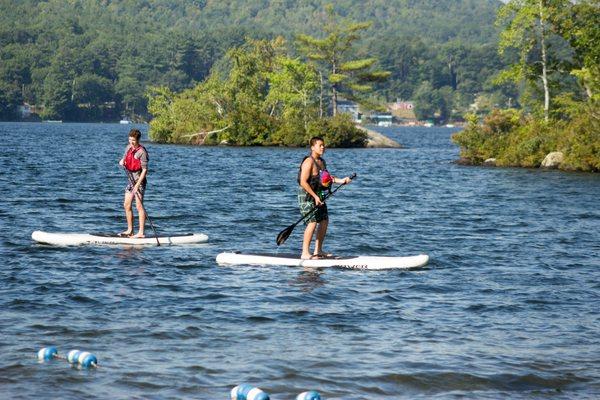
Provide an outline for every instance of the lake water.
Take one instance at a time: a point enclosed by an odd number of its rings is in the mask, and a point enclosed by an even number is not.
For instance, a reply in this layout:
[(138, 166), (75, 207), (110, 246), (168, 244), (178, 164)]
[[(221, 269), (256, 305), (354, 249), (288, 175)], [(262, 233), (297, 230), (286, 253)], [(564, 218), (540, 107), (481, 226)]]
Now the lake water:
[[(600, 394), (600, 209), (600, 175), (521, 169), (500, 169), (457, 166), (458, 150), (449, 140), (455, 130), (444, 128), (384, 128), (380, 130), (407, 146), (403, 149), (332, 149), (325, 154), (330, 171), (341, 177), (356, 171), (359, 178), (329, 201), (330, 228), (324, 248), (337, 254), (396, 256), (429, 253), (432, 262), (424, 269), (409, 271), (306, 270), (286, 267), (217, 266), (214, 256), (227, 250), (275, 252), (276, 233), (298, 219), (295, 175), (305, 149), (172, 146), (149, 143), (150, 169), (146, 208), (159, 233), (200, 232), (209, 234), (209, 244), (180, 247), (88, 247), (56, 248), (34, 244), (30, 238), (32, 230), (71, 232), (124, 230), (122, 200), (126, 177), (118, 166), (131, 126), (104, 124), (24, 124), (0, 123), (0, 398), (228, 399), (230, 388), (243, 382), (257, 385), (276, 399), (292, 399), (303, 390), (318, 390), (325, 399), (532, 398), (598, 398)], [(75, 347), (98, 355), (100, 369), (78, 370), (59, 360), (40, 365), (34, 357), (37, 349), (54, 344), (64, 354)], [(302, 229), (299, 225), (279, 252), (300, 252)]]

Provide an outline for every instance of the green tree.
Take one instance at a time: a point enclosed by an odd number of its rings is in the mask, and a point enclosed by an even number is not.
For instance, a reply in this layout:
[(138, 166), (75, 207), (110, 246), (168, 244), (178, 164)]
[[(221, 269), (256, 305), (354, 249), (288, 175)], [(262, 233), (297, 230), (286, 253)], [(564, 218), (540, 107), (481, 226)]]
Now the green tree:
[(151, 132), (157, 131), (154, 137), (165, 139), (165, 131), (171, 130), (171, 134), (167, 141), (193, 141), (199, 138), (215, 140), (207, 136), (208, 132), (218, 131), (218, 140), (240, 145), (254, 145), (269, 144), (268, 139), (274, 130), (272, 110), (277, 106), (267, 99), (269, 92), (269, 77), (273, 70), (277, 54), (282, 43), (277, 41), (252, 40), (244, 45), (230, 50), (227, 54), (223, 67), (226, 71), (214, 69), (208, 79), (195, 87), (173, 97), (167, 89), (155, 90), (150, 99), (150, 109), (155, 118), (151, 125)]
[[(121, 101), (124, 105), (126, 116), (133, 116), (136, 112), (140, 112), (146, 107), (145, 96), (146, 91), (144, 75), (146, 71), (143, 67), (145, 66), (145, 62), (140, 58), (138, 59), (132, 59), (124, 60), (118, 64), (118, 79), (115, 85), (115, 91), (120, 97)], [(138, 65), (136, 61), (140, 63)]]
[(110, 101), (114, 96), (112, 89), (112, 83), (109, 79), (93, 74), (83, 74), (74, 79), (73, 90), (73, 101), (76, 103), (88, 103), (92, 106), (98, 106), (105, 102)]
[(173, 132), (175, 129), (175, 118), (172, 105), (175, 94), (166, 87), (150, 87), (147, 94), (148, 98), (148, 110), (154, 117), (150, 123), (149, 135), (151, 140), (164, 143), (169, 142)]
[(286, 56), (279, 56), (276, 60), (275, 67), (269, 75), (269, 92), (265, 101), (270, 105), (269, 115), (278, 117), (280, 122), (277, 130), (271, 139), (274, 144), (301, 145), (307, 142), (307, 132), (310, 121), (318, 118), (317, 92), (319, 85), (318, 75), (313, 67), (296, 59), (292, 59)]
[(298, 35), (297, 39), (301, 50), (309, 60), (316, 62), (321, 69), (330, 91), (331, 104), (333, 115), (337, 115), (337, 102), (339, 93), (350, 99), (359, 98), (361, 94), (367, 93), (373, 90), (373, 83), (387, 78), (391, 73), (384, 71), (376, 70), (372, 68), (377, 62), (377, 58), (355, 58), (355, 52), (353, 46), (360, 37), (361, 32), (369, 28), (372, 23), (364, 22), (356, 22), (342, 18), (334, 12), (332, 5), (326, 6), (327, 19), (323, 27), (325, 35), (323, 39), (304, 34)]
[(553, 26), (552, 22), (557, 11), (566, 8), (569, 0), (510, 0), (498, 11), (497, 24), (505, 29), (500, 33), (499, 51), (502, 56), (508, 48), (516, 48), (519, 54), (518, 61), (499, 75), (499, 82), (510, 80), (518, 82), (524, 79), (541, 81), (543, 93), (543, 107), (544, 119), (548, 122), (551, 99), (549, 77), (550, 70), (549, 49), (549, 39)]
[(395, 40), (383, 40), (376, 41), (373, 45), (373, 50), (381, 61), (381, 65), (384, 70), (390, 71), (391, 74), (387, 81), (376, 84), (376, 88), (377, 92), (383, 94), (387, 100), (406, 99), (411, 99), (414, 91), (420, 82), (420, 69), (425, 57), (424, 50), (427, 46), (420, 38), (406, 37)]
[(19, 87), (13, 84), (7, 83), (0, 81), (0, 120), (9, 120), (16, 119), (17, 115), (17, 108), (21, 103), (22, 97), (21, 99), (20, 91)]
[(559, 34), (570, 43), (575, 53), (575, 65), (571, 72), (574, 76), (578, 77), (585, 91), (589, 101), (600, 100), (600, 0), (583, 0), (575, 3), (564, 9), (557, 15), (556, 22)]
[(415, 104), (415, 113), (418, 119), (423, 120), (436, 119), (436, 114), (439, 115), (440, 109), (443, 101), (437, 90), (435, 90), (429, 81), (423, 81), (415, 91), (413, 97)]

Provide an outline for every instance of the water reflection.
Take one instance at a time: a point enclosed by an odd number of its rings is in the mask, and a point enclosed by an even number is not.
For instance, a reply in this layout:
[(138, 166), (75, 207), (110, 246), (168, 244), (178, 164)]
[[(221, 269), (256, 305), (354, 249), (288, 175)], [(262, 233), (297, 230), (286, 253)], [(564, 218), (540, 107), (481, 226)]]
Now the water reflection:
[(324, 285), (328, 282), (324, 278), (322, 269), (308, 267), (304, 267), (299, 273), (296, 278), (292, 283), (293, 284), (300, 287), (303, 292), (310, 292)]

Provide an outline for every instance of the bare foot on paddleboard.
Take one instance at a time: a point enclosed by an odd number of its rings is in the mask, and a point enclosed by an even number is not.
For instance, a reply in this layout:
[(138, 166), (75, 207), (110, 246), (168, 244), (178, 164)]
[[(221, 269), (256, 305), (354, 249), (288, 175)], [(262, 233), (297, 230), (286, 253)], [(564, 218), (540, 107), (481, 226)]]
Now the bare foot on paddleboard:
[(117, 236), (122, 237), (129, 237), (134, 233), (130, 231), (124, 231), (118, 234), (117, 235)]
[(135, 235), (129, 236), (132, 238), (145, 238), (145, 235), (142, 233), (138, 233)]

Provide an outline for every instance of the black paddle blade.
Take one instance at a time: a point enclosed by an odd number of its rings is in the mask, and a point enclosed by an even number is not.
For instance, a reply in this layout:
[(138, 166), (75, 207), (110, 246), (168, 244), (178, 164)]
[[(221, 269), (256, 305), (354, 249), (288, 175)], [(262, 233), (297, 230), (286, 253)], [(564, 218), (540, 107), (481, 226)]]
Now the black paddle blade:
[(288, 238), (292, 232), (295, 226), (296, 225), (291, 225), (286, 228), (279, 233), (277, 237), (276, 242), (278, 246), (284, 243)]

